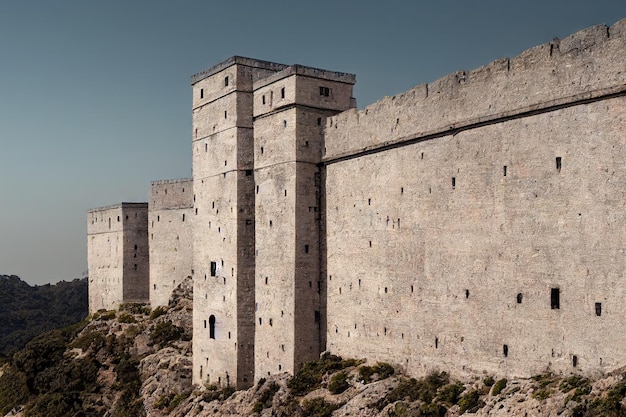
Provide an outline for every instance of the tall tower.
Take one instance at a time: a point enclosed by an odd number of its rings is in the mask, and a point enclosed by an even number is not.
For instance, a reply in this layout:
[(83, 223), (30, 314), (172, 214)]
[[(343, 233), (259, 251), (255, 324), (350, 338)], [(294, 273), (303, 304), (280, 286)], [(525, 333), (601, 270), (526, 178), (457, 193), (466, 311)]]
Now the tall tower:
[(148, 203), (122, 203), (117, 205), (88, 210), (87, 221), (89, 288), (89, 312), (93, 313), (100, 309), (118, 309), (121, 303), (136, 302), (149, 302), (149, 255), (147, 229), (148, 223)]
[(191, 274), (192, 264), (192, 253), (193, 187), (191, 178), (186, 179), (153, 181), (151, 185), (148, 214), (149, 233), (150, 269), (150, 302), (153, 309), (159, 306), (167, 306), (173, 291), (183, 280)]
[(356, 77), (352, 74), (339, 73), (295, 65), (254, 83), (254, 176), (255, 180), (256, 264), (255, 294), (256, 298), (255, 343), (255, 378), (282, 372), (295, 373), (303, 362), (317, 359), (325, 346), (325, 314), (321, 296), (325, 290), (325, 281), (322, 277), (321, 218), (321, 174), (319, 165), (323, 148), (323, 132), (326, 117), (356, 106), (351, 94)]
[(233, 57), (192, 77), (193, 103), (193, 190), (194, 194), (193, 263), (194, 293), (193, 322), (193, 383), (209, 382), (218, 385), (245, 388), (252, 384), (254, 368), (254, 226), (253, 127), (252, 105), (254, 82), (283, 69), (284, 65), (238, 57)]

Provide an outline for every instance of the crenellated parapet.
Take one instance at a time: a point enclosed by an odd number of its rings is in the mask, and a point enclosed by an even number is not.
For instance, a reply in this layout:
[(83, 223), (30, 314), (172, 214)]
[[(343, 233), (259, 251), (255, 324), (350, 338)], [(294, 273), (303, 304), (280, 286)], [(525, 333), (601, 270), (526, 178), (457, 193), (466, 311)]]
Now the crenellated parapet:
[(403, 142), (454, 131), (478, 124), (493, 122), (523, 114), (614, 94), (622, 94), (626, 89), (626, 72), (621, 58), (626, 50), (626, 18), (609, 27), (599, 25), (578, 32), (568, 37), (531, 48), (511, 59), (503, 58), (475, 70), (454, 72), (431, 83), (419, 85), (404, 93), (378, 101), (361, 110), (348, 110), (328, 120), (325, 133), (325, 160), (331, 160)]

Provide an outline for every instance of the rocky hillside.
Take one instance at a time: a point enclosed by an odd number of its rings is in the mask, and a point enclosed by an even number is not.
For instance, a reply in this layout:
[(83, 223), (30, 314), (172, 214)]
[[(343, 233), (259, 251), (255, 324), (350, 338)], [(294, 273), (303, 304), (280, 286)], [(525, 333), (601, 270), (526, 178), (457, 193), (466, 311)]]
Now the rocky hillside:
[(70, 282), (61, 281), (55, 285), (31, 286), (15, 275), (0, 275), (0, 337), (0, 353), (5, 355), (15, 350), (23, 348), (26, 343), (37, 335), (45, 331), (66, 326), (83, 320), (88, 315), (88, 294), (87, 279), (77, 279)]
[(191, 332), (192, 306), (191, 283), (186, 280), (176, 291), (168, 307), (151, 311), (142, 305), (128, 305), (117, 311), (100, 313), (81, 323), (37, 337), (3, 366), (0, 377), (0, 415), (16, 417), (97, 416), (101, 417), (174, 416), (336, 416), (436, 416), (440, 417), (471, 416), (625, 416), (626, 380), (621, 372), (594, 380), (574, 376), (562, 377), (546, 374), (523, 380), (497, 380), (487, 375), (467, 381), (455, 381), (445, 373), (436, 373), (421, 379), (412, 379), (400, 374), (391, 366), (383, 363), (371, 364), (359, 359), (345, 359), (326, 354), (319, 361), (306, 364), (294, 378), (285, 374), (262, 379), (252, 388), (242, 391), (210, 386), (192, 387), (191, 382)]

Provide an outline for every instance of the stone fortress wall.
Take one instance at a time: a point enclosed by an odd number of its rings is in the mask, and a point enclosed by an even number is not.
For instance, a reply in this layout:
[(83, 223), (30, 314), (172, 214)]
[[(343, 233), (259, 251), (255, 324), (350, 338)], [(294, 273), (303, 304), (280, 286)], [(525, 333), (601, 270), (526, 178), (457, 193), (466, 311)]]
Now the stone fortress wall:
[(149, 285), (151, 307), (167, 306), (172, 292), (181, 281), (191, 275), (192, 263), (192, 229), (191, 224), (193, 213), (193, 183), (191, 178), (184, 179), (152, 181), (150, 190), (148, 218), (150, 263), (149, 268)]
[(503, 375), (527, 376), (547, 369), (558, 372), (603, 372), (626, 364), (625, 335), (617, 330), (626, 326), (625, 273), (624, 191), (626, 186), (626, 60), (626, 20), (608, 28), (598, 25), (561, 40), (529, 49), (513, 59), (503, 59), (473, 71), (459, 72), (359, 110), (350, 110), (328, 120), (325, 133), (326, 201), (328, 292), (328, 349), (334, 353), (391, 362), (403, 366), (410, 374), (418, 375), (437, 368), (460, 374), (488, 372)]
[[(620, 226), (624, 223), (626, 83), (626, 19), (609, 28), (599, 25), (472, 71), (461, 71), (356, 111), (352, 93), (355, 75), (234, 57), (192, 77), (193, 104), (191, 201), (186, 180), (154, 182), (149, 206), (150, 240), (151, 288), (163, 288), (191, 273), (194, 281), (193, 381), (244, 387), (271, 373), (293, 372), (322, 351), (395, 363), (416, 377), (436, 368), (460, 375), (487, 372), (504, 376), (526, 376), (543, 371), (592, 373), (609, 371), (626, 363), (620, 328), (626, 324), (624, 273), (626, 234)], [(103, 238), (89, 247), (90, 283), (96, 293), (116, 290), (127, 277), (110, 266), (121, 263)], [(164, 303), (165, 292), (151, 291), (152, 304)]]

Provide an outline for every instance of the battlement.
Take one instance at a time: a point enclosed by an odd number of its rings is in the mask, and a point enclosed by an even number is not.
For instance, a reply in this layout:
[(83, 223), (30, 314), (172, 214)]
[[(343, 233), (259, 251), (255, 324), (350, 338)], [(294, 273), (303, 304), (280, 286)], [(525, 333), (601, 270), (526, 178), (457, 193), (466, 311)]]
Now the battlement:
[(280, 71), (288, 66), (283, 64), (260, 60), (238, 56), (233, 56), (203, 71), (193, 75), (191, 79), (191, 83), (192, 85), (202, 80), (218, 73), (234, 65), (239, 65), (272, 71)]
[(419, 85), (404, 93), (378, 101), (361, 110), (350, 110), (329, 119), (326, 126), (325, 160), (332, 160), (414, 139), (450, 132), (470, 126), (548, 108), (626, 91), (626, 72), (620, 58), (626, 49), (626, 18), (608, 28), (603, 25), (594, 26), (562, 39), (531, 48), (511, 59), (503, 58), (471, 71), (457, 71), (431, 83)]
[(147, 208), (148, 202), (124, 202), (116, 204), (108, 205), (90, 209), (86, 212), (93, 213), (105, 211), (113, 209), (130, 208), (140, 208), (144, 207)]
[(304, 66), (296, 64), (288, 67), (265, 78), (259, 80), (254, 83), (254, 89), (256, 90), (277, 81), (294, 75), (298, 75), (310, 77), (318, 79), (344, 83), (352, 85), (356, 84), (356, 75), (354, 74), (332, 71)]
[(150, 200), (150, 210), (178, 209), (183, 208), (189, 208), (193, 207), (193, 181), (191, 178), (168, 180), (151, 181)]

